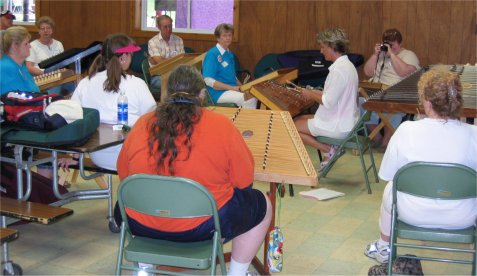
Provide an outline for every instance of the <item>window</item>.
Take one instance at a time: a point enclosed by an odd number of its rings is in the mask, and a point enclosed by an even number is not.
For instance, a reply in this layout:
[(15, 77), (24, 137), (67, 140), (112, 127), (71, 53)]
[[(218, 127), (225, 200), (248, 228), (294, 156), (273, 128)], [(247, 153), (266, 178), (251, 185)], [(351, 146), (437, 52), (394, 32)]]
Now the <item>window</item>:
[(1, 10), (9, 10), (15, 15), (16, 19), (14, 20), (14, 24), (18, 24), (33, 25), (36, 19), (35, 12), (35, 0), (0, 0), (2, 4)]
[(141, 23), (141, 29), (145, 31), (157, 31), (155, 21), (155, 17), (165, 14), (169, 15), (173, 20), (174, 28), (174, 32), (185, 33), (208, 34), (212, 34), (216, 26), (221, 23), (229, 23), (234, 24), (234, 8), (236, 8), (238, 0), (142, 0)]

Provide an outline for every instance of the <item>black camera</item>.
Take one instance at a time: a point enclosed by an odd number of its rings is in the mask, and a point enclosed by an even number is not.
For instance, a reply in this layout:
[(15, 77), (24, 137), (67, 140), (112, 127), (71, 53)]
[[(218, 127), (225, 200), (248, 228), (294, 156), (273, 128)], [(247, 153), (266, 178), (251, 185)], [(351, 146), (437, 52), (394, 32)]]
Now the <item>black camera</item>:
[(380, 50), (386, 52), (388, 51), (388, 46), (384, 44), (390, 44), (386, 41), (385, 41), (381, 44), (380, 45)]

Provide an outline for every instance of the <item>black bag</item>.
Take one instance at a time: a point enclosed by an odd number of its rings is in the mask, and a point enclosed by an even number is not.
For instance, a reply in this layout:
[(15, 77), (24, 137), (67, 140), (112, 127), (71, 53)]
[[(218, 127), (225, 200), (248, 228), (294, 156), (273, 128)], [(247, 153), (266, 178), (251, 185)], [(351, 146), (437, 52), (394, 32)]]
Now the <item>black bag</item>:
[[(49, 204), (58, 201), (58, 200), (54, 194), (52, 187), (52, 180), (37, 173), (32, 171), (32, 187), (31, 194), (28, 201), (46, 204)], [(2, 189), (1, 196), (4, 197), (17, 198), (17, 181), (16, 168), (13, 164), (1, 162), (1, 185)], [(23, 170), (23, 191), (26, 192), (26, 174)], [(61, 194), (67, 193), (69, 191), (64, 187), (60, 185), (58, 187)]]
[(55, 94), (44, 94), (37, 92), (10, 92), (0, 97), (3, 104), (4, 111), (3, 118), (5, 120), (4, 124), (20, 129), (48, 130), (47, 131), (56, 129), (67, 124), (66, 120), (59, 115), (49, 116), (43, 112), (47, 105), (54, 101), (62, 99), (64, 98), (62, 96)]
[[(393, 273), (404, 275), (424, 275), (423, 273), (422, 266), (420, 260), (416, 259), (406, 258), (405, 256), (416, 256), (414, 255), (407, 254), (401, 257), (397, 257), (392, 266)], [(388, 275), (388, 265), (386, 262), (385, 264), (377, 265), (371, 267), (368, 272), (368, 276), (375, 276)]]

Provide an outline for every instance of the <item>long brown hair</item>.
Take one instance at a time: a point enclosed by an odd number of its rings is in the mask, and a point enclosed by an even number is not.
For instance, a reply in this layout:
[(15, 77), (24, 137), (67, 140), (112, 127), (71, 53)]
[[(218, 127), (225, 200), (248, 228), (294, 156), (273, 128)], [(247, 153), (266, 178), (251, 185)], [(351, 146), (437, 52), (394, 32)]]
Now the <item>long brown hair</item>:
[(121, 78), (126, 76), (126, 74), (123, 70), (119, 58), (123, 54), (116, 54), (115, 51), (120, 48), (125, 47), (135, 43), (132, 39), (126, 35), (121, 33), (116, 34), (108, 35), (105, 39), (102, 46), (101, 54), (96, 57), (93, 63), (89, 69), (88, 75), (90, 79), (97, 73), (106, 70), (107, 72), (107, 78), (104, 83), (104, 91), (119, 92), (119, 85), (121, 81)]
[[(202, 99), (199, 94), (206, 88), (205, 84), (200, 73), (196, 68), (189, 65), (180, 65), (171, 72), (168, 81), (168, 95), (165, 101), (157, 107), (150, 130), (150, 137), (148, 143), (151, 156), (156, 157), (158, 170), (165, 167), (166, 161), (169, 168), (170, 175), (174, 175), (173, 161), (177, 158), (178, 152), (176, 141), (179, 136), (186, 135), (184, 144), (187, 148), (187, 158), (189, 158), (192, 149), (191, 144), (191, 138), (194, 131), (194, 125), (200, 120), (202, 112), (201, 109)], [(157, 153), (153, 148), (157, 144)]]

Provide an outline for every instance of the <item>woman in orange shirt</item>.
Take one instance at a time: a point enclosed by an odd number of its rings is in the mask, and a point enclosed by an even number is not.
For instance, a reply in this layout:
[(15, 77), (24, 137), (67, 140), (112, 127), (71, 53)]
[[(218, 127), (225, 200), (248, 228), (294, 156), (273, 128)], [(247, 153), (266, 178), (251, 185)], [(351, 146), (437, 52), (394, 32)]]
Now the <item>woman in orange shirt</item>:
[[(227, 117), (200, 107), (206, 92), (205, 84), (198, 70), (191, 66), (181, 65), (173, 71), (168, 80), (168, 98), (153, 112), (146, 114), (137, 121), (124, 143), (117, 162), (117, 169), (120, 179), (139, 173), (179, 176), (194, 180), (206, 187), (215, 199), (219, 210), (222, 236), (226, 241), (232, 240), (232, 258), (229, 275), (245, 275), (249, 265), (263, 241), (271, 221), (271, 207), (269, 199), (261, 192), (252, 188), (254, 164), (253, 157), (239, 131)], [(183, 220), (152, 217), (126, 209), (129, 221), (133, 234), (155, 238), (176, 241), (197, 241), (210, 239), (213, 228), (213, 219), (196, 218)], [(120, 222), (120, 216), (115, 219)]]

